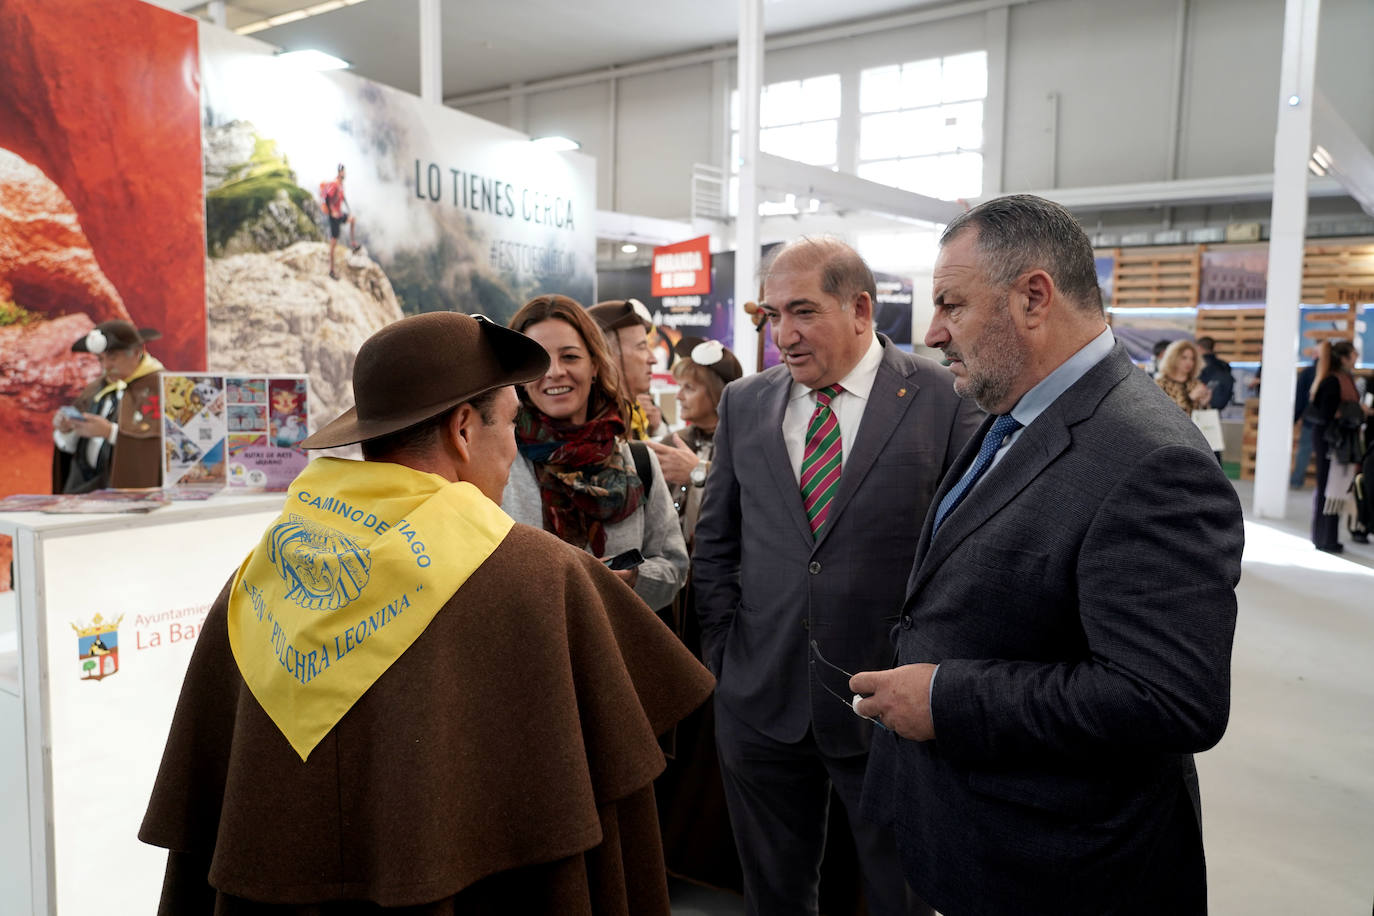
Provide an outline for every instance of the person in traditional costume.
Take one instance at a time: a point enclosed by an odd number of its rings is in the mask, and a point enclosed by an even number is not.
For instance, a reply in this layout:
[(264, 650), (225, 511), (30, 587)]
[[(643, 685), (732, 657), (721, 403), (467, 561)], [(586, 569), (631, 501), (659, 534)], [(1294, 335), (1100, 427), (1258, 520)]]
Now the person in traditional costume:
[(86, 493), (105, 488), (143, 488), (160, 486), (161, 476), (159, 392), (162, 364), (145, 349), (145, 342), (161, 338), (157, 329), (140, 329), (127, 320), (101, 322), (71, 345), (72, 352), (90, 353), (98, 358), (102, 374), (84, 389), (73, 404), (58, 410), (53, 416), (54, 437), (53, 488), (54, 493)]
[(654, 330), (652, 317), (643, 303), (636, 299), (603, 301), (587, 309), (601, 330), (618, 372), (623, 397), (628, 407), (629, 437), (635, 440), (647, 440), (664, 433), (661, 411), (653, 401), (650, 393), (656, 357), (651, 341)]
[(364, 342), (353, 370), (356, 406), (302, 443), (308, 449), (362, 442), (364, 461), (317, 457), (290, 486), (285, 508), (217, 598), (198, 637), (139, 839), (169, 849), (160, 913), (314, 915), (367, 913), (668, 914), (669, 904), (651, 782), (664, 765), (656, 738), (708, 697), (713, 679), (632, 591), (596, 559), (541, 530), (512, 522), (497, 506), (514, 457), (517, 398), (511, 386), (542, 376), (549, 361), (538, 343), (484, 319), (444, 312), (405, 317)]

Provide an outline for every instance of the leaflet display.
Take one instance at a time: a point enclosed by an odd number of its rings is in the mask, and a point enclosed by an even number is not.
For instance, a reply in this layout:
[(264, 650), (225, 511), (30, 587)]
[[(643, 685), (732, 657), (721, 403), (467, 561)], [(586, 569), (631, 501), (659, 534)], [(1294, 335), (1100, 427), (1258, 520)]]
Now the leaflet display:
[(259, 375), (255, 376), (163, 373), (162, 380), (163, 426), (163, 486), (225, 488), (246, 491), (283, 491), (309, 460), (299, 444), (308, 434), (308, 378), (301, 375)]

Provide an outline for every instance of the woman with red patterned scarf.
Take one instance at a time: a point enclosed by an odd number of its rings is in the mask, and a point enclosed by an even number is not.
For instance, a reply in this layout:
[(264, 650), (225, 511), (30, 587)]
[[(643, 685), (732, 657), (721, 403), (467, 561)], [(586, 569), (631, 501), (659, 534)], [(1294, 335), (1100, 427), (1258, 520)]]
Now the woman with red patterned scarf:
[(546, 529), (568, 543), (609, 561), (636, 550), (643, 561), (618, 570), (624, 559), (611, 567), (653, 609), (668, 605), (685, 581), (689, 559), (672, 500), (655, 456), (646, 447), (637, 457), (625, 439), (628, 422), (618, 395), (616, 371), (598, 327), (581, 304), (563, 295), (543, 295), (528, 301), (508, 325), (541, 343), (550, 355), (550, 367), (543, 377), (518, 388), (521, 403), (516, 430), (518, 451), (501, 506), (515, 521)]

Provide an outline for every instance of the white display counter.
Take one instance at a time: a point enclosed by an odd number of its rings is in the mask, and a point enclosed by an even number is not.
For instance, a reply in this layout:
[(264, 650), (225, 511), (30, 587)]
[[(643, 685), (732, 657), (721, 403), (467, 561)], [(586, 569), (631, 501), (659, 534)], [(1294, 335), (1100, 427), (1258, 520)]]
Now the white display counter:
[(18, 914), (155, 913), (166, 853), (136, 840), (191, 651), (211, 602), (281, 508), (283, 493), (175, 503), (144, 515), (0, 513), (0, 533), (14, 538), (14, 592), (0, 595), (0, 884), (0, 912)]

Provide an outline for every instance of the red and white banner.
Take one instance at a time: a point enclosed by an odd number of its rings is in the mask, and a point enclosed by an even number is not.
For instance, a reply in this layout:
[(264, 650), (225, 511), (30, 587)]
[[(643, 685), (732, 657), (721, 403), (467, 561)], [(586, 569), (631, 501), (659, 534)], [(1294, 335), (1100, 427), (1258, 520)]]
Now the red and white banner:
[(654, 248), (651, 273), (652, 275), (652, 296), (706, 295), (710, 293), (711, 285), (709, 236), (703, 236), (682, 242)]

